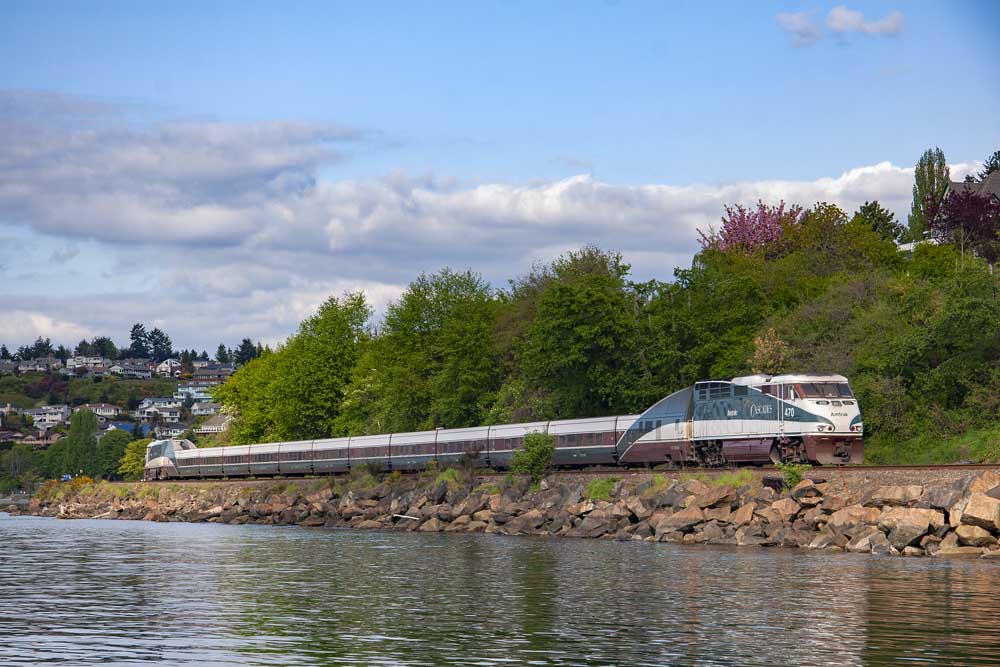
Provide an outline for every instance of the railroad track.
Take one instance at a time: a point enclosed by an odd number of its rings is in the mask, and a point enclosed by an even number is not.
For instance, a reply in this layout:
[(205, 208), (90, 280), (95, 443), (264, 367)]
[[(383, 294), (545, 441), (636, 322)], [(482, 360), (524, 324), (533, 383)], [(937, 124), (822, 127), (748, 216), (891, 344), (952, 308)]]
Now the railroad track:
[[(600, 476), (657, 473), (672, 475), (698, 474), (713, 475), (723, 474), (741, 470), (748, 470), (756, 474), (768, 474), (781, 475), (781, 470), (774, 466), (716, 467), (712, 468), (696, 467), (680, 467), (662, 470), (639, 468), (597, 466), (583, 469), (554, 470), (554, 474), (561, 476), (595, 477)], [(940, 472), (951, 471), (1000, 469), (1000, 463), (986, 463), (982, 464), (963, 463), (957, 464), (922, 465), (871, 465), (849, 466), (813, 466), (808, 470), (820, 473), (847, 474), (863, 474), (885, 472)], [(279, 476), (275, 477), (190, 479), (160, 480), (171, 483), (184, 484), (269, 482), (284, 479), (292, 480), (307, 478), (302, 476)], [(509, 472), (477, 471), (477, 478), (501, 478), (507, 476)], [(327, 475), (317, 475), (309, 478), (318, 479)], [(338, 473), (330, 476), (342, 476), (349, 473)]]

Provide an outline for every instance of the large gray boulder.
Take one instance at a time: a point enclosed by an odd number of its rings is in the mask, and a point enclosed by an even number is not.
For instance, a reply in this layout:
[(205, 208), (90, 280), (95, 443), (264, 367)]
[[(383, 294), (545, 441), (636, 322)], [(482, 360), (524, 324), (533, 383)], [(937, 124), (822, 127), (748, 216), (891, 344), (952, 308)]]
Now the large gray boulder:
[(657, 534), (686, 530), (700, 523), (704, 522), (705, 518), (701, 509), (694, 505), (670, 515), (662, 519), (655, 527)]
[(971, 495), (960, 518), (962, 524), (979, 526), (993, 533), (1000, 533), (1000, 501), (981, 493)]

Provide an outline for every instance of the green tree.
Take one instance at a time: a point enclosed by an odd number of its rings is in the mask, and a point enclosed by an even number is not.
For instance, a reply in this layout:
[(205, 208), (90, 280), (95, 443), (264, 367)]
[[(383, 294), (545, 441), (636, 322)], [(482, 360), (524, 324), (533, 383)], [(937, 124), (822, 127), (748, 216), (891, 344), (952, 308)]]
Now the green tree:
[(365, 348), (351, 377), (338, 430), (345, 433), (358, 433), (470, 426), (483, 423), (500, 381), (500, 373), (491, 338), (495, 316), (496, 302), (492, 288), (477, 274), (444, 269), (436, 274), (423, 274), (410, 284), (399, 300), (389, 306), (379, 338)]
[(243, 365), (247, 363), (258, 356), (257, 348), (249, 338), (244, 338), (237, 349), (233, 361), (239, 365)]
[(146, 339), (149, 348), (149, 352), (155, 362), (161, 362), (173, 355), (172, 342), (169, 336), (159, 328), (154, 328), (148, 334)]
[[(546, 397), (539, 405), (546, 405), (545, 413), (532, 415), (539, 418), (592, 416), (615, 413), (626, 408), (630, 385), (641, 373), (635, 352), (635, 316), (634, 299), (626, 279), (629, 269), (619, 255), (588, 246), (560, 257), (547, 269), (538, 269), (526, 279), (514, 284), (506, 308), (527, 315), (527, 321), (520, 322), (508, 341), (513, 382), (522, 382), (528, 392)], [(523, 299), (531, 303), (518, 303)]]
[(122, 456), (119, 463), (118, 472), (124, 479), (132, 481), (141, 479), (144, 471), (146, 451), (147, 446), (152, 442), (151, 438), (150, 439), (135, 440), (128, 443)]
[(919, 240), (925, 237), (929, 222), (935, 217), (950, 183), (950, 171), (943, 152), (940, 148), (933, 148), (925, 151), (917, 162), (915, 169), (912, 206), (908, 221), (910, 239)]
[(901, 240), (907, 229), (895, 219), (895, 214), (881, 206), (877, 200), (870, 202), (866, 201), (855, 214), (854, 220), (865, 223), (877, 234), (882, 237), (895, 242)]
[(126, 448), (133, 439), (131, 434), (121, 429), (114, 429), (105, 434), (98, 443), (97, 454), (98, 463), (96, 473), (106, 479), (118, 476), (122, 458), (125, 454)]
[(988, 157), (984, 163), (984, 167), (977, 175), (978, 180), (981, 181), (985, 180), (989, 175), (1000, 170), (1000, 149)]
[(525, 434), (523, 441), (523, 447), (513, 453), (510, 463), (510, 468), (514, 473), (530, 475), (534, 483), (539, 482), (551, 465), (555, 453), (554, 438), (550, 435), (539, 432)]
[(331, 297), (322, 305), (317, 313), (303, 322), (297, 334), (291, 337), (283, 348), (252, 361), (240, 369), (224, 384), (214, 390), (217, 399), (239, 416), (233, 428), (233, 443), (320, 438), (333, 435), (346, 387), (362, 347), (369, 339), (367, 323), (372, 313), (362, 293), (348, 293), (341, 298)]
[(224, 364), (228, 364), (230, 361), (230, 356), (228, 351), (224, 343), (220, 343), (217, 349), (215, 356), (215, 360), (219, 363)]
[(130, 330), (130, 347), (128, 351), (129, 355), (136, 358), (148, 358), (151, 353), (147, 332), (144, 325), (140, 323), (135, 323)]

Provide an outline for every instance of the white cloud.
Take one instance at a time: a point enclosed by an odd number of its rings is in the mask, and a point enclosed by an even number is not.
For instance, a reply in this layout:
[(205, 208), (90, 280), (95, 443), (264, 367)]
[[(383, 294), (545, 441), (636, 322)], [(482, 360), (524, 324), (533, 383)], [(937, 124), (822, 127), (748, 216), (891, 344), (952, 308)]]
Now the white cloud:
[(79, 340), (84, 337), (92, 336), (93, 332), (86, 326), (69, 321), (56, 319), (47, 314), (31, 310), (8, 310), (4, 308), (3, 315), (0, 319), (0, 341), (22, 341), (17, 345), (29, 343), (38, 337), (51, 338), (55, 346), (61, 343), (70, 344)]
[(890, 36), (900, 34), (904, 27), (904, 15), (898, 11), (894, 11), (880, 19), (872, 21), (866, 21), (862, 12), (850, 9), (843, 5), (838, 5), (829, 12), (825, 23), (831, 31), (842, 34), (853, 32), (858, 32), (872, 36)]
[(777, 24), (788, 33), (794, 46), (808, 46), (817, 42), (822, 36), (821, 30), (814, 22), (810, 15), (804, 11), (797, 13), (779, 13), (776, 17)]
[[(35, 270), (47, 277), (46, 289), (29, 280), (21, 281), (16, 303), (0, 304), (0, 341), (17, 346), (43, 334), (69, 345), (84, 335), (103, 334), (123, 343), (131, 324), (139, 320), (167, 330), (178, 347), (214, 348), (220, 340), (232, 345), (245, 336), (271, 343), (283, 339), (329, 295), (362, 289), (379, 311), (422, 271), (473, 268), (498, 288), (539, 261), (587, 243), (621, 251), (637, 278), (669, 280), (675, 266), (686, 266), (698, 247), (696, 229), (717, 225), (725, 204), (784, 201), (808, 206), (818, 201), (837, 203), (850, 213), (866, 200), (877, 199), (904, 220), (911, 194), (913, 169), (884, 162), (816, 180), (772, 180), (717, 184), (609, 184), (587, 174), (541, 184), (463, 183), (456, 180), (395, 174), (382, 179), (318, 181), (319, 165), (339, 157), (330, 145), (355, 136), (334, 126), (268, 123), (256, 125), (183, 125), (117, 132), (49, 126), (16, 133), (0, 125), (0, 144), (14, 147), (0, 153), (0, 238), (5, 281)], [(13, 250), (46, 239), (46, 246), (68, 254), (85, 238), (94, 239), (72, 262), (74, 274), (60, 264), (43, 265), (46, 256)], [(969, 164), (951, 167), (956, 180), (975, 168)]]

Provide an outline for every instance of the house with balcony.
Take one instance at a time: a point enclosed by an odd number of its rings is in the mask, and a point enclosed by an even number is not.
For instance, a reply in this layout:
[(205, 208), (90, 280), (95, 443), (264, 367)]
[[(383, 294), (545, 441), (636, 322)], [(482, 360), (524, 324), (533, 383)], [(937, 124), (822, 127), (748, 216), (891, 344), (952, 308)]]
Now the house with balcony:
[(158, 421), (162, 423), (178, 423), (181, 419), (181, 408), (161, 407), (149, 406), (151, 407), (141, 408), (136, 413), (137, 418), (147, 423), (152, 423)]
[(227, 431), (233, 418), (231, 415), (218, 414), (210, 418), (200, 426), (194, 429), (194, 433), (200, 435), (208, 435), (221, 433)]
[(211, 402), (212, 398), (209, 385), (189, 383), (178, 386), (173, 396), (175, 399), (183, 402), (189, 399), (195, 402)]
[(67, 359), (66, 365), (66, 369), (72, 372), (76, 372), (80, 369), (91, 369), (101, 367), (107, 368), (113, 365), (112, 360), (99, 356), (77, 356)]
[(65, 405), (52, 405), (38, 408), (24, 410), (23, 413), (32, 417), (35, 428), (43, 430), (47, 430), (53, 427), (67, 422), (70, 417), (71, 413), (69, 406)]
[(120, 376), (127, 379), (152, 379), (152, 370), (148, 362), (136, 363), (125, 360), (117, 363), (110, 367), (110, 373)]
[(161, 439), (174, 438), (179, 436), (190, 430), (191, 426), (190, 424), (177, 423), (166, 423), (155, 426), (153, 430), (155, 437)]

